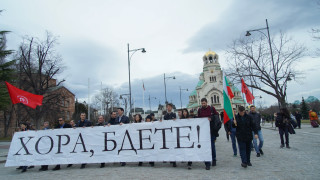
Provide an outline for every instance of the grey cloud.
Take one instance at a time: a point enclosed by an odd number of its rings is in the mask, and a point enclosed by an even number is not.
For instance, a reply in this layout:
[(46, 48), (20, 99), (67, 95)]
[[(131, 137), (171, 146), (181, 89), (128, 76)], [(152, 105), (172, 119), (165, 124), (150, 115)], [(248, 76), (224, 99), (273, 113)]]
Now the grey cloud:
[[(195, 75), (191, 75), (179, 72), (174, 73), (166, 74), (166, 77), (175, 76), (176, 78), (175, 80), (171, 79), (166, 79), (167, 91), (167, 98), (169, 102), (171, 102), (177, 106), (177, 108), (180, 108), (180, 96), (179, 85), (183, 89), (187, 89), (190, 91), (182, 91), (181, 96), (182, 102), (184, 108), (188, 103), (189, 99), (189, 95), (195, 88), (197, 84), (198, 80), (199, 74)], [(145, 88), (145, 107), (149, 107), (149, 93), (151, 97), (155, 97), (158, 99), (151, 98), (151, 104), (153, 111), (159, 103), (159, 99), (161, 104), (164, 104), (165, 100), (164, 84), (163, 75), (155, 76), (154, 77), (146, 78), (143, 80)], [(142, 98), (143, 91), (143, 87), (142, 80), (133, 80), (131, 85), (132, 87), (132, 96), (135, 100), (136, 107), (142, 107), (143, 103)], [(115, 90), (120, 94), (128, 94), (128, 82), (121, 85), (121, 87)]]
[(118, 58), (116, 53), (110, 48), (107, 48), (101, 45), (91, 41), (85, 40), (68, 40), (72, 43), (67, 43), (63, 45), (63, 49), (60, 49), (61, 54), (63, 54), (63, 60), (67, 68), (65, 70), (63, 74), (66, 81), (64, 84), (75, 94), (80, 98), (87, 97), (88, 89), (88, 78), (90, 78), (90, 87), (92, 93), (100, 89), (101, 80), (104, 81), (112, 81), (120, 73), (117, 69), (112, 67), (119, 66), (121, 62), (117, 61)]
[(302, 28), (318, 26), (318, 18), (320, 14), (319, 10), (320, 6), (314, 1), (288, 0), (279, 1), (277, 0), (264, 1), (249, 0), (245, 1), (234, 1), (222, 14), (218, 20), (201, 28), (195, 36), (191, 37), (188, 42), (189, 46), (184, 51), (184, 53), (199, 51), (210, 48), (216, 51), (225, 49), (232, 41), (240, 36), (244, 36), (246, 31), (252, 29), (262, 28), (266, 27), (265, 20), (268, 18), (271, 34), (277, 33), (281, 30), (287, 31), (288, 29), (294, 30), (300, 28)]

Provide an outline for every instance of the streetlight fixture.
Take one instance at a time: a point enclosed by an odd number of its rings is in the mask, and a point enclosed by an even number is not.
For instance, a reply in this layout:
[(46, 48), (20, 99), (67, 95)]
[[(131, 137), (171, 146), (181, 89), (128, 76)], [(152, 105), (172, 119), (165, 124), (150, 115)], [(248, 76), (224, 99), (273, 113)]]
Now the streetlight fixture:
[(149, 99), (147, 100), (149, 100), (149, 104), (150, 112), (151, 114), (151, 98), (154, 99), (158, 99), (155, 97), (150, 97), (150, 93), (149, 95)]
[[(129, 79), (129, 100), (130, 106), (129, 104), (130, 108), (129, 113), (129, 118), (131, 118), (132, 101), (131, 94), (132, 96), (131, 91), (131, 85), (130, 70), (130, 62), (131, 58), (135, 52), (140, 51), (140, 49), (142, 53), (146, 53), (146, 52), (145, 48), (133, 49), (130, 50), (129, 45), (129, 43), (127, 44), (128, 48), (128, 63)], [(132, 52), (131, 54), (130, 56), (130, 52)]]
[[(257, 31), (261, 33), (266, 37), (268, 38), (268, 40), (270, 51), (272, 63), (274, 64), (273, 54), (272, 49), (270, 35), (269, 30), (268, 21), (266, 18), (266, 27), (264, 28), (249, 30), (247, 31), (246, 36), (250, 36), (251, 35), (250, 31), (251, 32)], [(260, 30), (264, 30), (266, 29), (267, 31), (267, 35), (263, 32)], [(276, 80), (276, 89), (278, 89), (278, 83)], [(278, 100), (278, 105), (280, 110), (280, 105)]]
[(166, 93), (166, 79), (171, 79), (169, 78), (176, 79), (175, 76), (166, 77), (164, 72), (164, 80), (165, 94), (165, 104), (168, 104)]
[[(127, 106), (127, 98), (122, 97), (124, 96), (128, 96), (131, 94), (121, 94), (119, 98), (119, 99), (123, 100), (124, 99), (125, 110), (124, 114), (126, 114)], [(130, 115), (130, 109), (129, 111), (129, 117)]]
[(180, 85), (179, 87), (180, 91), (180, 98), (181, 110), (182, 108), (182, 104), (181, 91), (183, 90), (188, 91), (188, 89), (182, 89)]

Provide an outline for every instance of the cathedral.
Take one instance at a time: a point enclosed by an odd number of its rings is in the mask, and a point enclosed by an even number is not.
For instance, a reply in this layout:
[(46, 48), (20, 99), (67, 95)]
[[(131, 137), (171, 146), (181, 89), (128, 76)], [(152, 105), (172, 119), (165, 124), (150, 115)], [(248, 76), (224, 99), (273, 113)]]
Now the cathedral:
[[(188, 110), (197, 110), (201, 105), (201, 99), (205, 97), (208, 101), (208, 105), (214, 106), (219, 113), (223, 111), (223, 73), (220, 66), (219, 61), (219, 55), (214, 52), (210, 50), (203, 57), (203, 72), (199, 75), (199, 80), (195, 88), (189, 96), (189, 103), (187, 106)], [(237, 88), (230, 82), (230, 86), (235, 96), (232, 100), (233, 108), (237, 108), (240, 106), (245, 106), (245, 102), (241, 96), (241, 91)]]

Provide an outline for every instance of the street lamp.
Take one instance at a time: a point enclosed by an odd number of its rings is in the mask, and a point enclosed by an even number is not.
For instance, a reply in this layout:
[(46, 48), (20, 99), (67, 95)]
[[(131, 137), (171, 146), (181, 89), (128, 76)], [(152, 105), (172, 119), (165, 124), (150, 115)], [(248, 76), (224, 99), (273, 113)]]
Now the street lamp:
[[(145, 48), (133, 49), (130, 50), (129, 45), (129, 43), (127, 44), (128, 48), (128, 63), (129, 79), (129, 100), (130, 106), (129, 104), (130, 108), (129, 113), (129, 118), (131, 118), (131, 114), (130, 116), (132, 107), (131, 94), (131, 86), (130, 71), (130, 62), (131, 58), (135, 52), (140, 51), (140, 49), (142, 53), (146, 53), (146, 52)], [(132, 52), (131, 54), (130, 56), (130, 52)]]
[[(274, 62), (272, 49), (270, 36), (268, 22), (266, 18), (266, 27), (264, 28), (249, 30), (247, 32), (245, 36), (249, 36), (251, 35), (250, 31), (251, 32), (257, 31), (261, 33), (266, 37), (268, 38), (268, 41), (270, 50), (271, 58), (273, 64), (274, 66)], [(267, 31), (267, 35), (263, 32), (260, 30), (264, 30), (266, 29)], [(276, 81), (276, 89), (278, 89), (278, 83), (276, 79), (275, 83)], [(280, 110), (280, 105), (278, 100), (278, 105)]]
[(149, 99), (147, 100), (149, 100), (149, 104), (150, 112), (151, 114), (151, 98), (154, 99), (158, 99), (155, 97), (150, 97), (150, 93), (149, 95)]
[[(123, 98), (125, 102), (124, 106), (125, 104), (125, 110), (124, 114), (126, 114), (127, 106), (127, 98), (122, 97), (125, 96), (130, 96), (130, 94), (121, 94), (119, 98), (120, 99), (122, 100)], [(129, 117), (130, 119), (130, 114), (131, 108), (129, 111)]]
[(175, 76), (166, 77), (164, 72), (164, 80), (165, 94), (165, 104), (167, 104), (168, 103), (166, 93), (166, 79), (168, 79), (173, 78), (171, 79), (176, 79)]
[(182, 105), (181, 92), (183, 90), (188, 91), (188, 89), (182, 89), (180, 85), (179, 87), (180, 91), (180, 98), (181, 108), (182, 110)]

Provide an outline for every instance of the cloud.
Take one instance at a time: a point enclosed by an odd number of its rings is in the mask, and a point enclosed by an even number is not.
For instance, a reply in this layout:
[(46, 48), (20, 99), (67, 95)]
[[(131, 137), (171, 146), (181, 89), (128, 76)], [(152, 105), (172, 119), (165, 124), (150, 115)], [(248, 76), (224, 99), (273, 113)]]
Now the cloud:
[[(149, 94), (151, 98), (150, 102), (153, 110), (157, 110), (156, 109), (159, 103), (164, 104), (165, 102), (164, 79), (164, 75), (150, 77), (142, 79), (136, 79), (131, 82), (132, 92), (132, 97), (135, 102), (135, 107), (143, 107), (143, 81), (145, 88), (144, 95), (145, 107), (148, 111), (149, 107)], [(174, 73), (166, 74), (166, 77), (175, 76), (176, 79), (166, 79), (167, 93), (167, 101), (174, 103), (178, 109), (181, 106), (180, 101), (180, 92), (179, 85), (183, 89), (188, 89), (188, 91), (183, 90), (181, 93), (182, 105), (184, 108), (189, 102), (189, 95), (195, 88), (198, 82), (199, 74), (195, 75), (191, 75), (179, 72)], [(119, 94), (129, 94), (128, 86), (128, 82), (123, 84), (119, 87), (114, 89)]]
[(289, 29), (292, 31), (298, 29), (318, 26), (318, 18), (320, 14), (319, 5), (317, 6), (315, 1), (287, 0), (280, 1), (276, 0), (264, 1), (248, 0), (246, 1), (233, 1), (227, 9), (221, 14), (219, 19), (203, 27), (192, 37), (188, 41), (188, 47), (184, 49), (184, 53), (188, 53), (198, 51), (200, 51), (209, 47), (216, 51), (225, 49), (232, 39), (236, 39), (240, 36), (244, 36), (246, 31), (252, 29), (266, 28), (265, 19), (268, 19), (271, 34), (278, 33), (280, 29), (285, 31)]
[(86, 97), (88, 89), (88, 80), (90, 77), (90, 84), (92, 92), (99, 90), (101, 82), (112, 84), (116, 83), (116, 77), (122, 74), (115, 68), (120, 66), (121, 62), (115, 60), (118, 59), (117, 55), (112, 48), (108, 48), (97, 43), (93, 41), (82, 39), (83, 40), (68, 39), (70, 40), (65, 40), (65, 42), (60, 50), (63, 55), (63, 58), (66, 68), (63, 74), (58, 77), (66, 79), (65, 85), (73, 92), (79, 97)]

